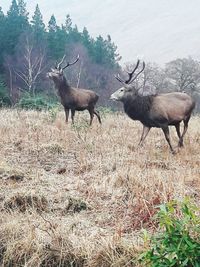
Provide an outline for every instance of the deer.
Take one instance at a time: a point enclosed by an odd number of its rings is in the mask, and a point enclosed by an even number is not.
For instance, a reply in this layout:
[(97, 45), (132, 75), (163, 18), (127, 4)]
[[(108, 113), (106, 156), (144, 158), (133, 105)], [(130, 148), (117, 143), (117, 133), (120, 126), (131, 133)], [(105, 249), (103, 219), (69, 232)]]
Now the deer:
[[(136, 75), (136, 69), (137, 71), (141, 60), (138, 60), (137, 63), (131, 72), (126, 71), (129, 77), (126, 80), (121, 78), (119, 74), (114, 76), (123, 86), (120, 88), (110, 96), (110, 100), (119, 101), (123, 103), (125, 113), (133, 120), (140, 121), (143, 125), (143, 129), (141, 137), (138, 146), (143, 146), (145, 140), (149, 132), (152, 127), (161, 128), (164, 134), (166, 140), (172, 153), (174, 154), (177, 152), (173, 149), (170, 138), (169, 126), (174, 126), (176, 130), (177, 135), (179, 139), (178, 143), (178, 147), (183, 147), (183, 139), (187, 131), (190, 118), (191, 114), (195, 107), (195, 101), (187, 93), (183, 92), (158, 93), (144, 96), (139, 93), (139, 89), (136, 89), (133, 83), (137, 78), (145, 69), (145, 63), (144, 61), (140, 71)], [(180, 129), (180, 123), (183, 121), (184, 126), (182, 135)]]
[(51, 67), (51, 71), (47, 73), (47, 77), (51, 79), (54, 83), (56, 90), (57, 88), (57, 93), (60, 99), (60, 101), (64, 108), (65, 113), (66, 123), (68, 122), (69, 112), (70, 110), (71, 112), (72, 125), (74, 122), (75, 111), (79, 111), (88, 110), (88, 111), (90, 115), (90, 126), (92, 125), (93, 117), (94, 119), (94, 114), (96, 115), (100, 124), (101, 124), (101, 120), (100, 116), (96, 110), (95, 111), (95, 106), (99, 98), (99, 95), (94, 92), (94, 91), (86, 89), (82, 89), (73, 87), (70, 86), (65, 77), (63, 71), (70, 66), (74, 65), (79, 59), (79, 54), (77, 57), (73, 62), (67, 62), (67, 64), (63, 67), (61, 67), (65, 59), (66, 55), (64, 55), (62, 59), (53, 70)]

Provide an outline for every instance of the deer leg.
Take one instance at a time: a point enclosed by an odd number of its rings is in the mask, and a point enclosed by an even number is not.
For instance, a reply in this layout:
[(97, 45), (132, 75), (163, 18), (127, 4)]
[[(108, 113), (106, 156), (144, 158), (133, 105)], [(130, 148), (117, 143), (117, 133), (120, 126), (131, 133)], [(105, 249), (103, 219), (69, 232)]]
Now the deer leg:
[(94, 108), (92, 108), (88, 109), (88, 110), (90, 114), (90, 125), (91, 127), (92, 123), (94, 116)]
[(93, 112), (97, 117), (100, 124), (102, 123), (101, 120), (99, 113), (95, 110)]
[(144, 141), (148, 134), (151, 128), (152, 127), (148, 127), (143, 125), (143, 129), (139, 144), (137, 145), (139, 146), (143, 146)]
[(188, 128), (188, 124), (190, 117), (191, 116), (187, 117), (183, 122), (184, 122), (184, 127), (182, 135), (179, 142), (181, 147), (182, 145), (183, 147), (183, 138), (186, 133)]
[(69, 109), (65, 108), (64, 109), (65, 111), (66, 123), (68, 123), (69, 111)]
[(75, 110), (72, 110), (71, 108), (71, 114), (72, 124), (74, 124), (74, 122)]
[(164, 133), (166, 139), (169, 145), (170, 149), (173, 155), (174, 153), (175, 155), (175, 152), (173, 148), (172, 147), (170, 139), (169, 128), (168, 126), (164, 127), (162, 129)]
[(178, 147), (182, 147), (183, 145), (183, 141), (181, 137), (180, 128), (180, 123), (179, 123), (175, 125), (176, 131), (179, 138)]

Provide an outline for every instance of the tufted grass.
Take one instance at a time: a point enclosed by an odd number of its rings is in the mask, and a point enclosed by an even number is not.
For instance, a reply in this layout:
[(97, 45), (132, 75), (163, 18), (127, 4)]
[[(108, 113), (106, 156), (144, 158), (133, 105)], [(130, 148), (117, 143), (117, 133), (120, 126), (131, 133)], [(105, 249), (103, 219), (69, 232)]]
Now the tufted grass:
[[(92, 128), (88, 126), (89, 117), (87, 113), (81, 113), (76, 115), (74, 127), (70, 123), (66, 126), (63, 112), (58, 112), (53, 118), (49, 112), (42, 112), (4, 109), (0, 111), (0, 239), (0, 265), (5, 266), (116, 266), (140, 266), (134, 261), (144, 245), (141, 236), (141, 229), (145, 228), (151, 231), (156, 230), (156, 224), (153, 217), (157, 211), (157, 206), (172, 199), (181, 199), (188, 195), (199, 203), (200, 183), (200, 117), (193, 117), (190, 122), (188, 131), (185, 137), (185, 146), (174, 157), (170, 152), (161, 130), (152, 128), (143, 148), (136, 148), (142, 129), (141, 123), (131, 121), (125, 114), (105, 114), (101, 127), (95, 118)], [(172, 144), (177, 145), (175, 130), (171, 128)]]

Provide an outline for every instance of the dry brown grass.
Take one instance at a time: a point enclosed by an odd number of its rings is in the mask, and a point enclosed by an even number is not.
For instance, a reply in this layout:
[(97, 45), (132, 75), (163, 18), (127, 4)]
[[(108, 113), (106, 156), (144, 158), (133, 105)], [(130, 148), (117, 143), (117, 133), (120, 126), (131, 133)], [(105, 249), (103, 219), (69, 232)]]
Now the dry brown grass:
[[(103, 120), (102, 127), (95, 120), (92, 127), (88, 127), (85, 121), (88, 117), (87, 113), (78, 115), (74, 127), (65, 124), (63, 112), (58, 113), (54, 121), (48, 112), (1, 110), (0, 115), (0, 182), (0, 262), (1, 266), (116, 266), (136, 266), (133, 260), (142, 248), (140, 233), (142, 227), (154, 229), (156, 225), (152, 218), (156, 211), (159, 204), (174, 198), (182, 198), (187, 194), (199, 201), (200, 180), (200, 121), (198, 117), (192, 118), (185, 140), (185, 148), (181, 149), (177, 155), (173, 156), (170, 152), (162, 133), (159, 129), (153, 129), (147, 138), (144, 148), (138, 150), (137, 146), (142, 128), (140, 123), (134, 122), (124, 115), (107, 115)], [(171, 129), (173, 142), (177, 142), (175, 131)]]

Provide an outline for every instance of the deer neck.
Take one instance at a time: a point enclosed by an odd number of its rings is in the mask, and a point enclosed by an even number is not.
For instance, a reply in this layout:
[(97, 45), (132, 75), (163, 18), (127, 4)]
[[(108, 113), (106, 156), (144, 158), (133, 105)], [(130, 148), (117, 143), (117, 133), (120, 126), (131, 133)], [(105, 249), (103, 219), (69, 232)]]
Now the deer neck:
[(142, 121), (147, 118), (153, 102), (154, 96), (139, 96), (139, 95), (135, 98), (129, 98), (124, 101), (124, 109), (128, 116), (132, 118), (133, 120), (137, 120)]
[(65, 77), (63, 76), (61, 80), (57, 81), (56, 86), (56, 87), (58, 91), (58, 95), (59, 94), (61, 98), (62, 96), (67, 94), (71, 92), (70, 91), (71, 88), (67, 81)]

